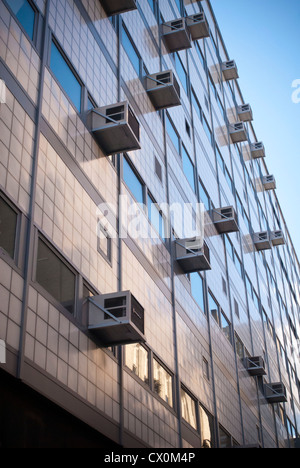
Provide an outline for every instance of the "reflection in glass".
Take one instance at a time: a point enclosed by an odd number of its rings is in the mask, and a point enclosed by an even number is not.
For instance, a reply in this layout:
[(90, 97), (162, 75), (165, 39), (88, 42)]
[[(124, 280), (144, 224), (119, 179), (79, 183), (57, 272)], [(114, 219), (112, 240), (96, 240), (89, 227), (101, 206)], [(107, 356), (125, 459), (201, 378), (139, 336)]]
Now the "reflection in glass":
[(172, 376), (154, 359), (153, 363), (154, 381), (154, 391), (166, 402), (172, 407), (173, 406), (172, 383)]
[(8, 253), (11, 258), (14, 258), (15, 248), (15, 243), (17, 223), (17, 214), (4, 200), (0, 198), (0, 248), (4, 249)]
[(147, 383), (149, 382), (148, 367), (148, 351), (144, 347), (137, 343), (138, 344), (130, 344), (126, 346), (125, 355), (125, 362), (126, 366), (140, 378), (143, 382)]
[(196, 406), (195, 401), (191, 398), (189, 394), (187, 393), (181, 388), (181, 405), (182, 415), (183, 419), (187, 422), (195, 429), (197, 429), (196, 412)]
[(30, 3), (26, 0), (7, 0), (8, 5), (16, 16), (19, 21), (32, 41), (34, 33), (35, 12)]
[(201, 448), (213, 448), (214, 446), (213, 431), (213, 420), (212, 416), (207, 413), (201, 406), (199, 406), (200, 416), (201, 439)]

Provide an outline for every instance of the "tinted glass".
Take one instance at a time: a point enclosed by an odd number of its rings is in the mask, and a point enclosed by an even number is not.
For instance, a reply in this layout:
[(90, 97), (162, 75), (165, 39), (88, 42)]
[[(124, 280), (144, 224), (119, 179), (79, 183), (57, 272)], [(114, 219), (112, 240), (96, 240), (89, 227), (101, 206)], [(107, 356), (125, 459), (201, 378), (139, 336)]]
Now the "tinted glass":
[(15, 250), (15, 242), (17, 222), (17, 214), (4, 200), (0, 198), (0, 247), (6, 251), (13, 259)]
[(197, 272), (195, 273), (190, 274), (191, 290), (193, 296), (195, 300), (203, 311), (205, 310), (204, 306), (203, 287), (203, 281), (200, 275)]
[(175, 66), (178, 76), (183, 87), (186, 93), (188, 93), (188, 89), (187, 74), (179, 57), (177, 53), (175, 55)]
[(189, 182), (189, 183), (195, 192), (194, 168), (194, 166), (187, 153), (183, 145), (182, 147), (182, 153), (183, 169), (184, 173), (186, 176)]
[(34, 29), (35, 15), (35, 11), (27, 0), (7, 0), (8, 4), (12, 10), (30, 38), (33, 39)]
[(71, 313), (74, 313), (75, 303), (75, 282), (76, 278), (75, 275), (59, 257), (39, 238), (36, 277), (36, 281), (64, 307)]
[(180, 153), (180, 141), (178, 135), (175, 130), (168, 116), (166, 116), (166, 128), (167, 132), (173, 143), (178, 153)]
[(143, 190), (143, 186), (142, 184), (134, 172), (127, 160), (124, 157), (123, 162), (123, 175), (124, 181), (134, 197), (138, 203), (142, 204), (144, 203)]
[(79, 112), (81, 109), (81, 86), (77, 79), (54, 42), (52, 42), (51, 53), (51, 58), (50, 67), (55, 76), (62, 87)]
[(140, 60), (139, 56), (136, 51), (125, 29), (123, 27), (122, 32), (122, 44), (132, 64), (138, 75), (140, 74)]
[(159, 206), (155, 203), (154, 203), (152, 199), (149, 195), (148, 198), (148, 216), (151, 223), (161, 238), (164, 239), (165, 237), (164, 223), (164, 219), (161, 212), (160, 213)]

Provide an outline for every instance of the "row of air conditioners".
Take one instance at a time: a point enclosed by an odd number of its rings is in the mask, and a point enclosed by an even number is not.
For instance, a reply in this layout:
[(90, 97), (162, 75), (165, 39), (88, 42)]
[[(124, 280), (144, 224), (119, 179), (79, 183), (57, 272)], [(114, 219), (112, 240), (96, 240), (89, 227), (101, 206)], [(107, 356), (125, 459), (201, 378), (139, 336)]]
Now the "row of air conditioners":
[(269, 250), (274, 246), (274, 247), (282, 245), (286, 244), (285, 243), (285, 239), (282, 230), (271, 231), (265, 231), (253, 234), (253, 239), (256, 250), (260, 251)]

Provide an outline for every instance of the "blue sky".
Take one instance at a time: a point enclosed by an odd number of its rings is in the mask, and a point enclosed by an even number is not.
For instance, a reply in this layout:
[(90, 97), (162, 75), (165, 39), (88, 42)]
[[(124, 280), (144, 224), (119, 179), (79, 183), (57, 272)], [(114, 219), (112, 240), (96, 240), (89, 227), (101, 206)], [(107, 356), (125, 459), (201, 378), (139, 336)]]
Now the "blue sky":
[[(293, 103), (292, 98), (293, 93), (300, 98), (300, 0), (210, 0), (230, 57), (237, 62), (239, 73), (239, 83), (246, 103), (251, 105), (254, 116), (253, 125), (259, 141), (263, 141), (267, 153), (266, 163), (270, 174), (275, 174), (277, 185), (277, 194), (295, 249), (300, 261), (300, 178), (300, 103)], [(297, 88), (292, 88), (292, 84), (295, 80), (299, 80)]]

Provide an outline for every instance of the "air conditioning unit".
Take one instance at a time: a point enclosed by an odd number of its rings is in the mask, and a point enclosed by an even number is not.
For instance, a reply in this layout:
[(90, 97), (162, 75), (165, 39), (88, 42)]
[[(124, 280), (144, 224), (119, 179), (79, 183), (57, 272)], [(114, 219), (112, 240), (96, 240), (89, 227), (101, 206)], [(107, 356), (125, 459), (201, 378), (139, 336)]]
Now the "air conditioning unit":
[(145, 86), (148, 94), (154, 106), (157, 110), (177, 106), (181, 104), (180, 95), (180, 86), (172, 70), (168, 70), (166, 71), (146, 76), (145, 79)]
[(118, 345), (141, 342), (145, 342), (144, 329), (144, 309), (129, 291), (110, 294), (105, 294), (88, 298), (88, 328), (91, 334), (97, 337), (104, 347)]
[(269, 232), (267, 231), (264, 232), (256, 233), (253, 235), (253, 239), (256, 250), (261, 251), (266, 250), (270, 250), (272, 247), (272, 245)]
[(243, 105), (239, 105), (237, 109), (238, 115), (240, 120), (244, 122), (248, 122), (253, 120), (253, 115), (251, 107), (249, 104), (245, 104)]
[(239, 77), (237, 67), (235, 61), (226, 61), (221, 64), (221, 70), (225, 81), (229, 81), (234, 79), (238, 79)]
[(287, 395), (285, 386), (282, 382), (266, 384), (264, 384), (265, 392), (265, 398), (267, 399), (268, 403), (274, 404), (275, 403), (280, 403), (287, 402)]
[(100, 0), (102, 5), (106, 12), (108, 16), (110, 16), (123, 13), (128, 11), (137, 9), (137, 5), (136, 0)]
[(6, 102), (6, 85), (4, 80), (0, 79), (0, 104), (5, 104)]
[(94, 109), (91, 110), (88, 116), (88, 126), (106, 155), (110, 155), (122, 152), (136, 150), (141, 148), (140, 143), (140, 126), (135, 115), (127, 101), (116, 104)]
[(181, 240), (175, 240), (176, 252), (176, 259), (182, 269), (185, 273), (191, 273), (199, 271), (211, 270), (210, 259), (210, 254), (209, 249), (205, 241), (201, 243), (197, 244), (194, 239), (185, 239)]
[(275, 190), (276, 188), (276, 181), (274, 176), (272, 175), (266, 175), (268, 176), (264, 176), (262, 182), (265, 190)]
[(186, 23), (185, 18), (179, 18), (179, 19), (163, 23), (162, 26), (162, 35), (166, 45), (170, 52), (173, 52), (181, 50), (190, 48), (192, 47), (191, 40), (191, 34), (188, 28)]
[(284, 235), (282, 230), (277, 230), (272, 232), (271, 233), (271, 239), (273, 246), (285, 245), (286, 242), (285, 241)]
[(227, 233), (238, 232), (239, 230), (237, 215), (232, 205), (228, 207), (226, 207), (213, 210), (213, 221), (217, 231), (221, 234)]
[(254, 143), (251, 143), (250, 146), (251, 155), (253, 159), (264, 158), (265, 156), (265, 150), (264, 146), (262, 142), (258, 142)]
[(210, 35), (209, 26), (205, 15), (203, 11), (200, 13), (196, 14), (186, 17), (186, 23), (191, 33), (192, 39), (192, 40), (196, 40), (204, 38), (209, 36)]
[(233, 143), (237, 143), (242, 142), (247, 140), (247, 135), (246, 128), (244, 122), (237, 122), (239, 123), (229, 124), (229, 131), (231, 139)]
[(251, 376), (261, 376), (266, 375), (265, 364), (264, 359), (260, 356), (257, 356), (253, 357), (248, 357), (244, 360), (246, 360), (246, 366), (247, 370)]

